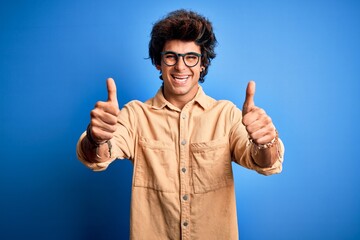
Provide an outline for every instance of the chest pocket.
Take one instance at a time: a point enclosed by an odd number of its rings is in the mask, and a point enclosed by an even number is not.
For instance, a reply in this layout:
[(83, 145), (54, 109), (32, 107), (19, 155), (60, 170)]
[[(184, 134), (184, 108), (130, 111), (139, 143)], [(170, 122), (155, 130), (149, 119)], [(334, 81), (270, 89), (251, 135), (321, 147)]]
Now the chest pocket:
[(213, 141), (201, 143), (192, 143), (191, 146), (193, 173), (192, 177), (194, 190), (195, 193), (204, 193), (218, 189), (233, 184), (233, 178), (231, 160), (230, 152), (229, 147), (228, 138), (221, 138)]
[(136, 161), (135, 166), (134, 187), (143, 187), (165, 192), (175, 192), (175, 178), (177, 162), (176, 157), (175, 151), (172, 147), (170, 143), (161, 142), (161, 141), (147, 139), (142, 137), (139, 141), (139, 146), (135, 161)]

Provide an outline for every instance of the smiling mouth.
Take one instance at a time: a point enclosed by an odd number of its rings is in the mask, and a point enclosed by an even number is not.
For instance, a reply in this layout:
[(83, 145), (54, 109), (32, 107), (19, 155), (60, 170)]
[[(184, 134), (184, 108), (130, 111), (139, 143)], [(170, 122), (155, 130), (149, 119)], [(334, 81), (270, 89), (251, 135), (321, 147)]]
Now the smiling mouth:
[(177, 82), (182, 83), (186, 82), (187, 79), (188, 81), (189, 75), (179, 76), (172, 75), (173, 79)]

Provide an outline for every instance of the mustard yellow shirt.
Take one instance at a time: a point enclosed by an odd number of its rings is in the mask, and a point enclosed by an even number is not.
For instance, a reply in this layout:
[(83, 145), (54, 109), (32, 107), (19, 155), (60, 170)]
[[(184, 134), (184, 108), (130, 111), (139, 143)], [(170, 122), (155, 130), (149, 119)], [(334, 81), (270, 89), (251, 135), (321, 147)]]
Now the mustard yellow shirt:
[(113, 159), (107, 162), (99, 163), (88, 162), (79, 144), (86, 134), (82, 133), (77, 146), (78, 158), (87, 166), (96, 171), (105, 170), (114, 159), (130, 159), (133, 164), (133, 174), (130, 229), (131, 239), (196, 239), (217, 240), (221, 239), (232, 240), (238, 239), (238, 231), (232, 161), (246, 168), (252, 169), (261, 174), (269, 175), (281, 172), (283, 159), (284, 148), (281, 140), (278, 149), (278, 160), (271, 168), (261, 168), (255, 164), (251, 156), (250, 146), (247, 133), (241, 121), (242, 117), (241, 111), (231, 102), (223, 100), (217, 101), (205, 94), (200, 86), (195, 98), (180, 109), (174, 106), (165, 99), (160, 88), (155, 97), (143, 103), (139, 101), (131, 101), (123, 107), (119, 116), (117, 130), (112, 140), (112, 153)]

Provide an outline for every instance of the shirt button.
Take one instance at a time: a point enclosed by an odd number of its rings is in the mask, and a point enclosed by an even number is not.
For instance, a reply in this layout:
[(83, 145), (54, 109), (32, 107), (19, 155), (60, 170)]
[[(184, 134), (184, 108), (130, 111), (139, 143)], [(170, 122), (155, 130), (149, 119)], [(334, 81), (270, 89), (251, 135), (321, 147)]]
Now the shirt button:
[(184, 195), (183, 198), (184, 201), (188, 200), (188, 195)]
[(183, 221), (183, 226), (186, 227), (188, 226), (188, 222), (186, 220), (184, 223)]
[(183, 114), (182, 117), (182, 119), (186, 119), (186, 114)]
[(181, 170), (184, 174), (187, 170), (184, 166)]
[(185, 139), (181, 141), (181, 145), (185, 145), (187, 142)]

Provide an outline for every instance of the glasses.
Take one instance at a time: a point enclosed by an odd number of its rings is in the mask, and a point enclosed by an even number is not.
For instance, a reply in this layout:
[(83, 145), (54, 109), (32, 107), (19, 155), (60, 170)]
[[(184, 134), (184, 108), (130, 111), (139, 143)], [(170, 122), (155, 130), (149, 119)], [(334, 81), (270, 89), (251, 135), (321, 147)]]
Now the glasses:
[(195, 52), (191, 52), (183, 54), (178, 53), (170, 51), (164, 51), (166, 52), (161, 52), (163, 62), (168, 66), (172, 66), (176, 65), (178, 61), (180, 56), (183, 57), (183, 60), (186, 66), (188, 67), (192, 67), (196, 66), (199, 63), (200, 57), (203, 55)]

